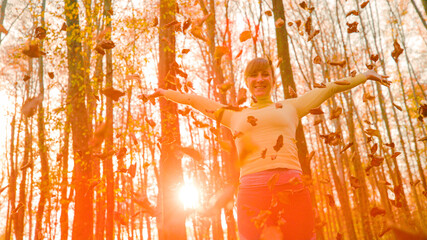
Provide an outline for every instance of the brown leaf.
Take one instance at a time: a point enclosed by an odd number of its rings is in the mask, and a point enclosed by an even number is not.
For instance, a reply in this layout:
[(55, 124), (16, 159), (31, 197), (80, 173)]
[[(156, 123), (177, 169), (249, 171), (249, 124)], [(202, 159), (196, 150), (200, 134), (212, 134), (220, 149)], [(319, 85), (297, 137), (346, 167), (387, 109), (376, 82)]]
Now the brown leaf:
[(369, 0), (368, 0), (364, 2), (359, 6), (362, 8), (362, 9), (366, 7), (369, 2)]
[(240, 88), (238, 93), (237, 100), (237, 104), (240, 105), (244, 103), (245, 101), (246, 103), (247, 97), (247, 90), (244, 88)]
[(371, 154), (375, 154), (378, 149), (378, 145), (376, 142), (371, 148), (370, 150)]
[(379, 130), (373, 129), (369, 129), (371, 128), (367, 129), (366, 128), (365, 133), (370, 136), (375, 136), (379, 138), (380, 138), (380, 134)]
[(395, 145), (392, 141), (391, 143), (385, 143), (384, 145), (388, 147), (393, 148), (395, 147)]
[(31, 43), (26, 46), (22, 51), (22, 53), (26, 55), (31, 58), (36, 58), (40, 57), (45, 54), (44, 52), (40, 50), (38, 41), (34, 43)]
[(96, 46), (94, 49), (95, 51), (102, 55), (105, 55), (105, 51), (101, 46), (97, 45)]
[(365, 92), (363, 95), (363, 102), (367, 103), (366, 102), (376, 99), (375, 98), (375, 96), (370, 95), (370, 94), (369, 92)]
[(340, 107), (336, 107), (338, 108), (333, 109), (331, 112), (329, 119), (331, 120), (339, 117), (340, 116), (342, 112), (342, 108)]
[(37, 27), (35, 30), (35, 37), (41, 40), (43, 40), (46, 36), (46, 30), (42, 27)]
[(323, 83), (317, 84), (319, 83), (313, 82), (313, 88), (326, 88), (326, 85)]
[(302, 22), (301, 20), (296, 20), (295, 23), (297, 25), (297, 29), (298, 28), (301, 26)]
[(67, 25), (64, 21), (63, 25), (62, 25), (60, 30), (63, 31), (67, 31)]
[(235, 57), (236, 59), (240, 57), (242, 55), (243, 51), (243, 49), (241, 49)]
[(223, 55), (228, 54), (229, 52), (229, 48), (224, 46), (217, 46), (215, 47), (214, 58), (217, 59), (221, 59)]
[(52, 79), (54, 78), (54, 72), (48, 72), (48, 76)]
[(295, 23), (292, 22), (288, 22), (288, 26), (291, 26)]
[(305, 27), (305, 33), (306, 31), (307, 35), (310, 35), (312, 30), (312, 26), (311, 25), (312, 21), (311, 17), (308, 17), (304, 25)]
[(244, 31), (240, 34), (239, 38), (240, 42), (244, 42), (252, 37), (251, 32), (252, 31), (246, 30), (248, 31)]
[(307, 41), (311, 41), (316, 35), (320, 33), (320, 30), (316, 30), (312, 32), (308, 37)]
[(283, 146), (283, 135), (281, 135), (277, 138), (275, 146), (273, 148), (277, 153)]
[(384, 158), (378, 155), (373, 155), (369, 154), (369, 155), (371, 158), (370, 166), (377, 167), (381, 165), (384, 160)]
[(256, 126), (258, 124), (256, 123), (258, 119), (257, 119), (253, 116), (248, 116), (247, 118), (247, 122), (251, 124), (252, 126)]
[(182, 52), (182, 54), (186, 54), (191, 50), (189, 49), (183, 49)]
[(324, 114), (324, 113), (321, 108), (322, 107), (316, 107), (318, 108), (314, 108), (309, 111), (309, 113), (313, 114), (314, 115)]
[(28, 75), (24, 75), (23, 81), (25, 81), (25, 82), (31, 79), (32, 78)]
[(125, 93), (121, 91), (117, 90), (112, 87), (107, 87), (101, 91), (101, 93), (115, 101), (118, 101), (119, 98), (125, 95)]
[(370, 214), (372, 217), (376, 217), (376, 216), (380, 215), (384, 216), (386, 213), (387, 212), (383, 209), (378, 207), (373, 207), (370, 212)]
[(97, 45), (104, 49), (111, 49), (115, 47), (115, 45), (113, 41), (105, 39), (104, 39), (100, 41)]
[(403, 53), (403, 49), (401, 48), (399, 43), (395, 40), (393, 45), (394, 47), (394, 49), (391, 54), (393, 58), (396, 61), (394, 62), (398, 62), (398, 57)]
[(392, 103), (393, 106), (400, 111), (402, 111), (402, 108), (394, 103)]
[(358, 22), (355, 22), (351, 23), (346, 23), (348, 27), (347, 31), (348, 33), (352, 33), (359, 32), (357, 28), (358, 24)]
[(317, 56), (313, 59), (313, 63), (316, 64), (321, 64), (322, 62), (321, 57), (319, 56)]
[(427, 141), (427, 136), (424, 137), (419, 139), (417, 140), (419, 141)]
[(347, 17), (351, 15), (353, 15), (358, 16), (359, 14), (360, 13), (356, 10), (353, 10), (349, 12), (346, 14), (346, 18)]
[(379, 55), (377, 54), (372, 54), (370, 57), (371, 60), (375, 62), (379, 60)]
[(326, 194), (327, 200), (330, 207), (334, 207), (336, 206), (335, 203), (333, 196), (330, 194)]
[(275, 22), (276, 29), (277, 28), (281, 28), (285, 23), (283, 19), (282, 18), (278, 18)]
[(199, 39), (205, 42), (207, 42), (207, 39), (202, 28), (198, 26), (194, 25), (193, 25), (190, 31), (190, 32), (194, 37)]
[(38, 105), (42, 102), (43, 98), (43, 96), (41, 95), (36, 96), (38, 97), (33, 97), (26, 100), (23, 105), (21, 111), (26, 117), (30, 117), (34, 115), (37, 109)]
[(391, 159), (395, 158), (401, 154), (401, 152), (396, 152), (392, 154), (390, 158), (393, 158)]
[(151, 23), (151, 27), (156, 27), (158, 25), (159, 21), (157, 17), (154, 17)]
[(374, 67), (374, 65), (372, 64), (366, 64), (366, 67), (370, 70), (372, 70)]
[(0, 24), (0, 32), (4, 33), (6, 36), (8, 33), (8, 32), (2, 24)]
[(360, 188), (361, 186), (359, 179), (355, 177), (351, 176), (350, 177), (350, 185), (354, 188)]
[(298, 97), (298, 96), (294, 89), (290, 86), (288, 87), (289, 93), (290, 98), (294, 98)]
[(273, 16), (272, 11), (268, 10), (264, 12), (266, 13), (265, 14), (268, 16), (272, 16), (272, 14)]
[(337, 66), (344, 67), (346, 63), (346, 60), (341, 60), (343, 61), (328, 61), (327, 63), (332, 66)]
[(333, 82), (335, 83), (333, 84), (342, 85), (350, 85), (350, 82), (346, 80), (338, 80)]
[(261, 158), (265, 159), (267, 151), (267, 148), (265, 148), (261, 153)]
[(351, 147), (354, 143), (352, 142), (349, 143), (339, 152), (342, 153)]
[(355, 77), (357, 73), (356, 70), (354, 70), (350, 72), (350, 76), (353, 77)]
[(281, 108), (284, 106), (280, 103), (279, 102), (275, 103), (275, 108)]
[(283, 60), (282, 58), (279, 58), (277, 63), (276, 66), (276, 67), (280, 67), (281, 64)]
[(311, 151), (306, 158), (306, 161), (309, 162), (311, 161), (315, 154), (315, 151)]

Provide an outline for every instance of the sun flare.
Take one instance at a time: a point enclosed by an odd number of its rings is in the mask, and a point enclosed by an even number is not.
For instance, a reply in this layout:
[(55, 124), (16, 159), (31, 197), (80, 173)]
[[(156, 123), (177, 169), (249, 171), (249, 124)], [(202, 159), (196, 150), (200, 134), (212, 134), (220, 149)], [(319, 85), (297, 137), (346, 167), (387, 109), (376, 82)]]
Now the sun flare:
[(185, 209), (194, 209), (198, 207), (199, 207), (199, 192), (197, 188), (191, 183), (185, 183), (181, 188), (179, 193), (179, 197), (184, 206)]

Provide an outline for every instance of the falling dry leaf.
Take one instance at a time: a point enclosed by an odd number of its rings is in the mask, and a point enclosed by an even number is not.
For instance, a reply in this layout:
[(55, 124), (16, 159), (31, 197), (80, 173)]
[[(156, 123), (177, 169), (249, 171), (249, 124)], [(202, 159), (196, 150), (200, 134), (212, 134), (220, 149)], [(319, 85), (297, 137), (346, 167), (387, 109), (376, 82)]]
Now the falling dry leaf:
[(392, 154), (390, 158), (393, 158), (391, 159), (395, 158), (401, 154), (401, 152), (396, 152)]
[(313, 63), (316, 64), (321, 64), (322, 62), (321, 58), (319, 57), (321, 56), (317, 56), (313, 59)]
[(353, 77), (355, 77), (357, 73), (356, 70), (354, 70), (350, 72), (350, 76)]
[(361, 186), (359, 179), (355, 177), (351, 176), (350, 177), (350, 185), (354, 188), (360, 188)]
[(207, 39), (205, 35), (204, 36), (204, 32), (201, 27), (199, 27), (195, 25), (193, 25), (190, 31), (191, 34), (196, 38), (201, 40), (205, 42), (207, 42)]
[(111, 49), (115, 47), (115, 45), (113, 41), (105, 39), (101, 40), (98, 44), (98, 46), (99, 46), (104, 49)]
[(185, 20), (182, 25), (182, 31), (185, 32), (190, 26), (192, 22), (190, 18), (189, 18)]
[(344, 67), (346, 64), (346, 60), (341, 60), (343, 61), (328, 61), (327, 63), (332, 66), (337, 66)]
[(35, 30), (35, 37), (41, 40), (43, 40), (46, 36), (46, 30), (42, 27), (37, 27)]
[(24, 75), (23, 80), (24, 81), (26, 82), (27, 81), (31, 79), (32, 78), (28, 75)]
[(368, 0), (364, 2), (359, 6), (362, 8), (362, 9), (366, 7), (369, 2), (369, 0)]
[(339, 117), (340, 116), (342, 112), (342, 108), (340, 107), (336, 107), (338, 108), (333, 109), (331, 112), (329, 119), (332, 120)]
[(63, 25), (62, 25), (60, 30), (62, 31), (66, 31), (67, 29), (67, 25), (64, 21)]
[(326, 195), (328, 202), (328, 203), (330, 207), (334, 207), (336, 206), (335, 203), (333, 196), (330, 194), (326, 194)]
[(379, 60), (379, 55), (377, 54), (372, 54), (370, 57), (371, 60), (375, 62)]
[(339, 152), (342, 153), (351, 147), (354, 143), (352, 142), (349, 143)]
[(346, 18), (347, 17), (351, 15), (353, 15), (358, 16), (359, 14), (359, 12), (355, 10), (353, 10), (349, 12), (346, 14)]
[(121, 91), (117, 90), (112, 87), (107, 87), (101, 91), (101, 93), (115, 101), (118, 101), (119, 98), (125, 95), (125, 93)]
[(313, 88), (326, 88), (326, 85), (323, 83), (317, 84), (319, 83), (313, 82)]
[(49, 78), (53, 79), (54, 77), (54, 72), (48, 72), (48, 74)]
[(30, 117), (34, 115), (37, 109), (38, 105), (42, 102), (43, 98), (43, 96), (42, 95), (38, 95), (37, 97), (30, 98), (25, 101), (23, 105), (21, 110), (23, 114), (27, 117)]
[(289, 97), (291, 98), (295, 98), (298, 97), (298, 96), (294, 89), (290, 86), (288, 88), (289, 93)]
[(366, 102), (376, 99), (375, 98), (375, 97), (371, 95), (370, 94), (369, 92), (365, 92), (363, 95), (363, 102), (367, 103)]
[(400, 111), (402, 111), (402, 108), (394, 103), (392, 103), (393, 106)]
[(34, 43), (31, 43), (26, 46), (22, 51), (22, 53), (26, 55), (31, 58), (36, 58), (40, 57), (45, 54), (44, 52), (40, 50), (38, 41)]
[(275, 103), (275, 108), (278, 109), (276, 108), (281, 108), (284, 106), (282, 104), (278, 102), (279, 103)]
[(316, 35), (320, 33), (320, 30), (316, 30), (312, 32), (308, 37), (307, 41), (311, 41)]
[(313, 114), (314, 115), (324, 114), (324, 113), (321, 108), (322, 107), (316, 107), (318, 108), (314, 108), (309, 111), (309, 113)]
[(244, 42), (252, 37), (251, 35), (251, 31), (250, 31), (246, 30), (248, 31), (244, 31), (240, 34), (239, 38), (240, 42)]
[(369, 155), (371, 159), (370, 166), (377, 167), (381, 165), (381, 164), (384, 160), (384, 158), (378, 155), (374, 155), (373, 153), (373, 155), (369, 154)]
[(384, 209), (377, 207), (373, 207), (370, 212), (370, 215), (373, 217), (375, 217), (379, 215), (383, 216), (387, 213), (386, 212)]
[(242, 55), (243, 51), (243, 49), (241, 49), (235, 57), (236, 59), (240, 57)]
[(186, 54), (191, 51), (190, 50), (190, 49), (183, 49), (182, 52), (182, 54)]
[(9, 33), (8, 32), (2, 24), (0, 24), (0, 32), (4, 33), (5, 35)]
[(358, 24), (358, 22), (355, 22), (351, 23), (346, 23), (348, 27), (347, 31), (348, 33), (352, 33), (359, 32), (357, 28)]
[(369, 129), (371, 128), (367, 129), (366, 128), (365, 133), (370, 136), (375, 136), (379, 138), (380, 138), (380, 134), (379, 130), (373, 129)]
[(246, 103), (247, 97), (247, 90), (244, 88), (240, 88), (238, 94), (237, 100), (237, 104), (240, 105), (244, 103), (245, 101)]
[(272, 11), (268, 10), (264, 12), (266, 13), (265, 14), (268, 16), (272, 16), (272, 14), (273, 16)]
[(285, 23), (283, 19), (282, 18), (278, 18), (275, 23), (276, 28), (281, 28)]
[(396, 61), (394, 62), (398, 62), (398, 57), (403, 53), (403, 49), (401, 48), (399, 43), (395, 40), (393, 45), (394, 47), (394, 49), (391, 54), (393, 58)]
[(371, 148), (370, 150), (371, 154), (375, 154), (378, 149), (378, 145), (376, 142)]

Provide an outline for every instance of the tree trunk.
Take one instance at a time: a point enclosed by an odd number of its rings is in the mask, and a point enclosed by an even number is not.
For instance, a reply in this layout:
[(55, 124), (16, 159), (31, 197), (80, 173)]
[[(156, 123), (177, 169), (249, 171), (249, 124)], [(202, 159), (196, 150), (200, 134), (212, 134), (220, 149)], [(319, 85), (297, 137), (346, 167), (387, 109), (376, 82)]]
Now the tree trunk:
[[(282, 61), (280, 64), (280, 74), (281, 76), (284, 94), (286, 99), (290, 97), (289, 86), (296, 92), (295, 82), (294, 82), (290, 60), (288, 39), (288, 34), (285, 25), (279, 28), (276, 28), (276, 37), (278, 56)], [(296, 138), (298, 151), (298, 155), (302, 170), (305, 175), (311, 176), (310, 163), (307, 158), (307, 154), (308, 152), (305, 138), (303, 129), (300, 120), (296, 130)], [(280, 18), (286, 21), (284, 13), (284, 8), (282, 0), (273, 0), (273, 9), (274, 17), (275, 21)]]
[[(107, 200), (106, 230), (106, 239), (110, 240), (114, 240), (114, 209), (115, 205), (114, 186), (114, 172), (113, 167), (112, 156), (106, 157), (104, 168), (104, 174), (106, 178), (107, 190), (106, 196)], [(114, 149), (113, 122), (113, 101), (111, 98), (107, 98), (106, 103), (106, 111), (107, 131), (106, 136), (105, 149)], [(112, 87), (113, 85), (112, 51), (107, 49), (106, 54), (106, 87)], [(106, 27), (111, 27), (111, 0), (104, 0), (104, 14), (106, 22)], [(108, 34), (104, 37), (107, 39), (111, 39), (111, 34)]]
[(70, 119), (72, 132), (74, 159), (74, 178), (73, 180), (75, 188), (75, 213), (73, 223), (72, 239), (86, 239), (91, 240), (93, 236), (93, 192), (90, 187), (92, 176), (92, 162), (90, 158), (90, 150), (88, 146), (88, 139), (89, 133), (87, 123), (88, 116), (85, 101), (85, 95), (83, 73), (84, 68), (82, 54), (81, 34), (78, 11), (79, 8), (77, 0), (65, 0), (65, 13), (67, 25), (67, 38), (68, 78), (68, 106), (71, 110), (70, 115)]
[[(43, 239), (42, 227), (43, 225), (43, 215), (45, 210), (45, 206), (46, 202), (49, 197), (50, 188), (49, 177), (49, 166), (47, 152), (47, 148), (45, 142), (45, 130), (44, 113), (43, 102), (41, 101), (38, 107), (37, 123), (38, 129), (38, 143), (41, 165), (41, 173), (40, 192), (40, 196), (38, 208), (36, 216), (36, 224), (34, 236), (34, 240)], [(44, 82), (43, 78), (44, 72), (43, 55), (39, 59), (39, 69), (38, 73), (40, 94), (43, 100), (44, 94)], [(45, 27), (44, 14), (46, 4), (46, 0), (43, 0), (42, 5), (41, 25), (43, 28)]]
[[(173, 239), (182, 240), (186, 239), (185, 218), (183, 206), (177, 197), (179, 192), (179, 188), (183, 182), (182, 173), (181, 159), (176, 157), (174, 153), (180, 145), (179, 122), (178, 123), (177, 105), (162, 98), (160, 99), (162, 139), (161, 144), (160, 171), (161, 201), (161, 224), (159, 234), (161, 240)], [(170, 66), (175, 62), (175, 33), (172, 29), (164, 26), (175, 19), (177, 4), (175, 0), (160, 0), (159, 49), (159, 87), (166, 89), (175, 89), (175, 85), (170, 84), (175, 82), (175, 72)]]

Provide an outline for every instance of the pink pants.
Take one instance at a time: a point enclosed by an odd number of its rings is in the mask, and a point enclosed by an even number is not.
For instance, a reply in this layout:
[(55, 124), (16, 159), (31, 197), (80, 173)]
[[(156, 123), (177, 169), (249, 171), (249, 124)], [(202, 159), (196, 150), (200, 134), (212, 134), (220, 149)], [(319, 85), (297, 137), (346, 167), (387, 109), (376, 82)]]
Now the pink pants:
[[(300, 170), (280, 169), (274, 169), (242, 176), (237, 199), (238, 228), (241, 240), (260, 239), (263, 229), (269, 226), (276, 226), (282, 232), (284, 240), (306, 240), (315, 239), (314, 228), (314, 213), (308, 188), (302, 182), (301, 178), (302, 174)], [(273, 187), (269, 186), (268, 181), (278, 173), (278, 179), (276, 183)]]

